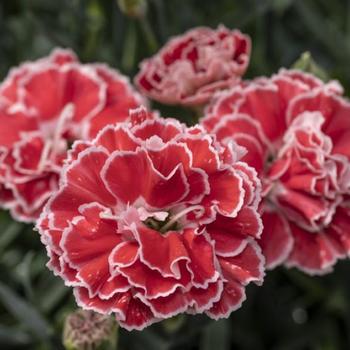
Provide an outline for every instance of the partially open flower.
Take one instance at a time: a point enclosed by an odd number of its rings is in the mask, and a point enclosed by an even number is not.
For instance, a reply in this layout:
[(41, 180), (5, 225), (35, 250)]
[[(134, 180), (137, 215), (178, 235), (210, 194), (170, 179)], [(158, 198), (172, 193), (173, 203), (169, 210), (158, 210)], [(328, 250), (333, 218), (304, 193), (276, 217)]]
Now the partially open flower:
[(201, 123), (224, 143), (234, 140), (239, 144), (247, 148), (248, 152), (243, 159), (257, 170), (263, 181), (263, 198), (262, 207), (264, 227), (261, 243), (269, 268), (285, 262), (289, 266), (295, 266), (311, 274), (318, 274), (328, 272), (337, 260), (350, 255), (350, 208), (349, 204), (350, 164), (350, 102), (341, 97), (342, 89), (335, 81), (325, 84), (311, 75), (293, 70), (283, 70), (269, 80), (265, 78), (250, 82), (218, 95), (207, 109), (208, 116)]
[(124, 121), (128, 116), (128, 111), (142, 103), (142, 99), (131, 87), (126, 78), (104, 65), (97, 64), (89, 65), (80, 64), (73, 53), (68, 50), (56, 49), (49, 57), (33, 62), (26, 63), (12, 70), (0, 87), (0, 203), (1, 207), (10, 209), (13, 216), (20, 221), (34, 221), (38, 216), (46, 200), (57, 187), (59, 174), (68, 148), (75, 139), (88, 139), (96, 135), (100, 128), (112, 122)]
[(215, 319), (227, 316), (241, 305), (245, 297), (245, 286), (252, 281), (262, 282), (264, 259), (256, 242), (263, 228), (257, 210), (260, 197), (260, 184), (254, 170), (239, 160), (243, 150), (233, 143), (223, 148), (199, 127), (189, 128), (175, 120), (152, 117), (143, 109), (133, 110), (130, 123), (105, 127), (92, 142), (75, 142), (64, 172), (59, 190), (49, 201), (37, 225), (50, 258), (49, 267), (69, 285), (73, 286), (76, 300), (81, 307), (103, 313), (114, 313), (120, 324), (127, 329), (141, 329), (154, 322), (183, 313), (205, 313)]
[(178, 104), (192, 106), (200, 106), (206, 103), (216, 91), (233, 86), (246, 71), (250, 57), (250, 38), (237, 30), (230, 31), (222, 25), (215, 30), (204, 27), (195, 28), (182, 35), (172, 39), (154, 56), (142, 62), (140, 67), (140, 71), (136, 77), (135, 81), (140, 90), (146, 95), (153, 99), (166, 104)]

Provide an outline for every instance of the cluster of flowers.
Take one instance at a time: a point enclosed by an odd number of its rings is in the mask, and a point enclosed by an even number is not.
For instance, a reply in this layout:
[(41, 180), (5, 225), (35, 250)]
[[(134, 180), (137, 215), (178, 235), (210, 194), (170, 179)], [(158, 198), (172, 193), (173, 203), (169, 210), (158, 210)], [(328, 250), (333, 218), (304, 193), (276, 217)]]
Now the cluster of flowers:
[(57, 49), (47, 58), (25, 63), (11, 71), (0, 87), (0, 205), (10, 210), (16, 220), (35, 223), (49, 257), (48, 267), (73, 288), (76, 300), (81, 307), (105, 314), (114, 313), (119, 323), (127, 329), (138, 329), (180, 313), (204, 313), (215, 319), (226, 317), (245, 300), (245, 287), (251, 282), (262, 284), (265, 271), (279, 265), (294, 266), (307, 273), (322, 274), (330, 271), (337, 260), (350, 255), (350, 103), (342, 94), (342, 87), (335, 81), (324, 83), (312, 75), (294, 70), (282, 70), (270, 78), (260, 77), (250, 81), (242, 79), (250, 59), (250, 39), (237, 30), (231, 31), (220, 25), (218, 29), (198, 28), (171, 40), (158, 54), (142, 63), (134, 82), (143, 95), (163, 103), (187, 106), (203, 109), (203, 117), (196, 126), (189, 127), (174, 119), (160, 117), (156, 111), (146, 110), (147, 100), (133, 88), (125, 77), (105, 65), (80, 63), (70, 50)]

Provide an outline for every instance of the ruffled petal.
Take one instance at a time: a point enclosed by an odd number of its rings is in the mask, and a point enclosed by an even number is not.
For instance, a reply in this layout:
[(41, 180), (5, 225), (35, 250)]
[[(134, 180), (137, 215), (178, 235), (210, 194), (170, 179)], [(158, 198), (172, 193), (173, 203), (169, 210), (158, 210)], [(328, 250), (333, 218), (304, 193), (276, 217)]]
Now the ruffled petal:
[(222, 269), (222, 272), (225, 279), (230, 282), (235, 281), (245, 285), (253, 281), (258, 283), (262, 283), (264, 275), (264, 264), (265, 262), (262, 256), (260, 248), (256, 243), (249, 242), (242, 251), (242, 252), (235, 256), (229, 257), (220, 257), (219, 262)]
[(266, 259), (266, 267), (271, 269), (279, 265), (285, 261), (288, 257), (292, 249), (293, 245), (293, 240), (287, 220), (281, 215), (275, 212), (269, 211), (265, 211), (262, 216), (262, 218), (264, 229), (263, 233), (259, 242), (259, 244)]
[[(140, 246), (141, 257), (144, 263), (151, 268), (160, 272), (165, 277), (180, 278), (179, 261), (190, 261), (189, 255), (183, 242), (182, 241), (182, 237), (176, 232), (169, 231), (164, 235), (146, 227), (141, 227), (137, 229), (138, 235), (138, 239)], [(158, 251), (157, 254), (154, 254), (154, 247), (157, 247)]]
[(188, 186), (181, 165), (177, 167), (166, 177), (162, 176), (154, 167), (146, 152), (141, 150), (136, 152), (115, 153), (110, 159), (103, 170), (103, 175), (104, 181), (107, 187), (114, 195), (117, 199), (123, 202), (132, 204), (141, 197), (150, 205), (154, 207), (160, 208), (168, 206), (182, 199), (188, 193)]
[(235, 216), (237, 212), (240, 208), (242, 204), (244, 194), (242, 190), (242, 181), (240, 177), (238, 177), (232, 169), (225, 169), (212, 174), (209, 177), (210, 193), (205, 197), (205, 201), (210, 205), (214, 205), (217, 206), (219, 213), (225, 216)]
[(329, 272), (339, 256), (339, 254), (333, 247), (325, 232), (311, 233), (306, 231), (291, 223), (291, 232), (293, 236), (294, 242), (293, 248), (286, 262), (287, 266), (291, 267), (295, 266), (304, 271), (310, 274), (315, 275), (323, 274)]
[(233, 281), (228, 283), (225, 283), (224, 288), (220, 300), (213, 305), (206, 313), (210, 318), (217, 320), (221, 318), (226, 318), (234, 311), (241, 307), (242, 303), (246, 298), (245, 291), (241, 284)]
[(77, 160), (72, 163), (63, 179), (63, 183), (67, 183), (60, 190), (50, 203), (48, 208), (55, 213), (54, 220), (55, 227), (66, 227), (69, 220), (76, 216), (76, 212), (80, 205), (93, 202), (99, 203), (106, 207), (110, 207), (116, 204), (115, 199), (108, 191), (104, 185), (100, 176), (101, 170), (107, 158), (106, 153), (95, 148), (84, 151)]

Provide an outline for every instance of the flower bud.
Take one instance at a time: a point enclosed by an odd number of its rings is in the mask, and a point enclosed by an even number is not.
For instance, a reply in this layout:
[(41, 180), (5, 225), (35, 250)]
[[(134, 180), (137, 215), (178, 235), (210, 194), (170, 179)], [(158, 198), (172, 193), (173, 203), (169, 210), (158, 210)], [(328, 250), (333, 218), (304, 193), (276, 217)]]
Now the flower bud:
[(324, 81), (328, 81), (330, 79), (329, 78), (327, 74), (323, 69), (321, 66), (319, 66), (313, 58), (310, 52), (304, 52), (300, 57), (292, 66), (292, 68), (301, 70), (302, 71), (313, 74), (314, 75), (320, 79)]
[(146, 0), (117, 0), (117, 2), (121, 11), (126, 15), (130, 17), (132, 17), (139, 18), (144, 16), (146, 12), (147, 8), (147, 4)]
[(66, 350), (117, 350), (117, 323), (109, 316), (99, 314), (92, 311), (84, 310), (77, 310), (71, 314), (66, 318), (63, 333), (63, 343)]

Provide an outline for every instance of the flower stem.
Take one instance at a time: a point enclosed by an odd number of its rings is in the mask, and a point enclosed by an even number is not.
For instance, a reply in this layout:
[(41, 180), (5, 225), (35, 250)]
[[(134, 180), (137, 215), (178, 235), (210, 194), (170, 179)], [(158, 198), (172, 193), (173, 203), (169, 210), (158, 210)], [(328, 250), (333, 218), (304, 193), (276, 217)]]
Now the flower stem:
[(192, 125), (196, 125), (203, 116), (204, 112), (204, 107), (202, 106), (196, 106), (191, 108), (192, 114)]
[(147, 44), (148, 46), (149, 52), (152, 54), (157, 51), (158, 45), (156, 37), (149, 22), (147, 18), (147, 16), (144, 16), (138, 19)]

